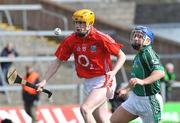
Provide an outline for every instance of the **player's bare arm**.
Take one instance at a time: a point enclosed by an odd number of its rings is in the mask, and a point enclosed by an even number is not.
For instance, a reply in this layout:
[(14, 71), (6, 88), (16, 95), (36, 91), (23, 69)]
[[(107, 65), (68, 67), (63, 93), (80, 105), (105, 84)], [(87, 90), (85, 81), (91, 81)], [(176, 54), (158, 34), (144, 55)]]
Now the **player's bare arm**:
[(56, 59), (50, 63), (46, 72), (43, 80), (38, 84), (37, 85), (42, 88), (44, 87), (46, 83), (57, 71), (61, 64), (61, 61), (57, 59)]
[(113, 69), (113, 70), (116, 74), (123, 65), (126, 59), (126, 57), (123, 51), (121, 50), (120, 49), (118, 56), (118, 58), (115, 65)]
[(123, 51), (121, 50), (120, 50), (118, 55), (117, 60), (114, 67), (112, 71), (107, 72), (106, 74), (110, 76), (109, 79), (109, 81), (111, 81), (119, 70), (123, 65), (126, 59), (126, 57)]
[(158, 70), (154, 70), (149, 77), (148, 77), (143, 80), (145, 82), (143, 84), (145, 85), (150, 84), (158, 80), (159, 80), (164, 77), (165, 74), (164, 71)]
[(146, 78), (142, 80), (143, 79), (135, 78), (131, 78), (129, 82), (132, 86), (135, 86), (137, 84), (144, 85), (151, 84), (160, 79), (163, 77), (164, 77), (164, 71), (156, 70), (154, 70), (149, 77)]

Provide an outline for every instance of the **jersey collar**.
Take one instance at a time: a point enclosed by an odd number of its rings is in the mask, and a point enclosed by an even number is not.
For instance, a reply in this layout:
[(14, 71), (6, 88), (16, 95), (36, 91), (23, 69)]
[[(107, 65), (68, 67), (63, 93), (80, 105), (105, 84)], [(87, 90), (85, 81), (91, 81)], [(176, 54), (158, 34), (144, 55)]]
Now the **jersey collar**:
[[(90, 31), (84, 39), (91, 39), (93, 35), (97, 32), (95, 28), (93, 26), (92, 28), (91, 26)], [(79, 38), (83, 38), (81, 37), (80, 37), (75, 34), (76, 37)]]
[(93, 27), (91, 27), (90, 31), (86, 38), (89, 39), (96, 33), (96, 29)]
[(141, 52), (145, 51), (147, 49), (152, 48), (152, 47), (150, 43), (149, 45), (142, 47), (140, 51)]

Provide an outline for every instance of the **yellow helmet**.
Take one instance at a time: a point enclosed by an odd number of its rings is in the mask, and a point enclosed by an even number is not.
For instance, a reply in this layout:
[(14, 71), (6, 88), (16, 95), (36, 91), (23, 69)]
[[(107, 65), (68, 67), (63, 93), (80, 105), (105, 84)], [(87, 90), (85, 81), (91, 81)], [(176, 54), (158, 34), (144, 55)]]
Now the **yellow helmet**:
[(79, 21), (86, 22), (86, 27), (90, 25), (90, 24), (93, 25), (94, 23), (95, 17), (94, 12), (90, 11), (92, 10), (86, 9), (80, 9), (82, 10), (78, 10), (75, 12), (74, 13), (72, 17), (73, 21)]

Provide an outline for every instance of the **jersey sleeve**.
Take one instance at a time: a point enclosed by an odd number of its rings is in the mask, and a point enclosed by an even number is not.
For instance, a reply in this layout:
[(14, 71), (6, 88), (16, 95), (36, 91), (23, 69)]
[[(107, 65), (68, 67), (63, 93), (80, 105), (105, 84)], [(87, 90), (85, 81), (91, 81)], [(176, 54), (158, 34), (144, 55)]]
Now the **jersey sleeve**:
[(151, 52), (145, 52), (147, 53), (143, 54), (143, 58), (145, 62), (146, 63), (148, 68), (150, 71), (159, 70), (164, 71), (164, 68), (160, 62), (159, 56), (153, 51)]
[(102, 39), (105, 47), (109, 53), (115, 56), (118, 56), (120, 49), (124, 48), (123, 47), (123, 45), (119, 43), (115, 42), (114, 38), (113, 40), (109, 35), (106, 35), (102, 36)]
[(54, 54), (59, 60), (63, 61), (67, 61), (71, 55), (72, 53), (72, 49), (70, 44), (69, 43), (69, 38), (66, 38), (59, 46)]

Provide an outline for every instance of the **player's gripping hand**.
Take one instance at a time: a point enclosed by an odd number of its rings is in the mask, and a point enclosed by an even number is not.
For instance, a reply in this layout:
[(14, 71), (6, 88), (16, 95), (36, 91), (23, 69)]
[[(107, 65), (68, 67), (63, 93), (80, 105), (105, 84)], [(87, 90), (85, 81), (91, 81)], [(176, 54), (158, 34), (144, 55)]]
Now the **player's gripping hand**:
[(123, 97), (127, 96), (128, 93), (132, 90), (133, 86), (129, 83), (125, 88), (120, 88), (115, 92), (119, 95), (117, 96)]
[(119, 97), (123, 97), (127, 96), (128, 92), (129, 91), (125, 88), (121, 88), (117, 90), (116, 93), (117, 93)]
[(38, 87), (37, 91), (42, 91), (46, 83), (46, 80), (42, 80), (40, 83), (36, 84)]
[(114, 78), (116, 73), (114, 71), (110, 71), (106, 73), (107, 79), (107, 85), (111, 83), (112, 83), (113, 79)]
[(138, 78), (132, 78), (129, 80), (129, 84), (134, 87), (136, 84), (143, 85), (144, 85), (144, 80), (142, 80)]

